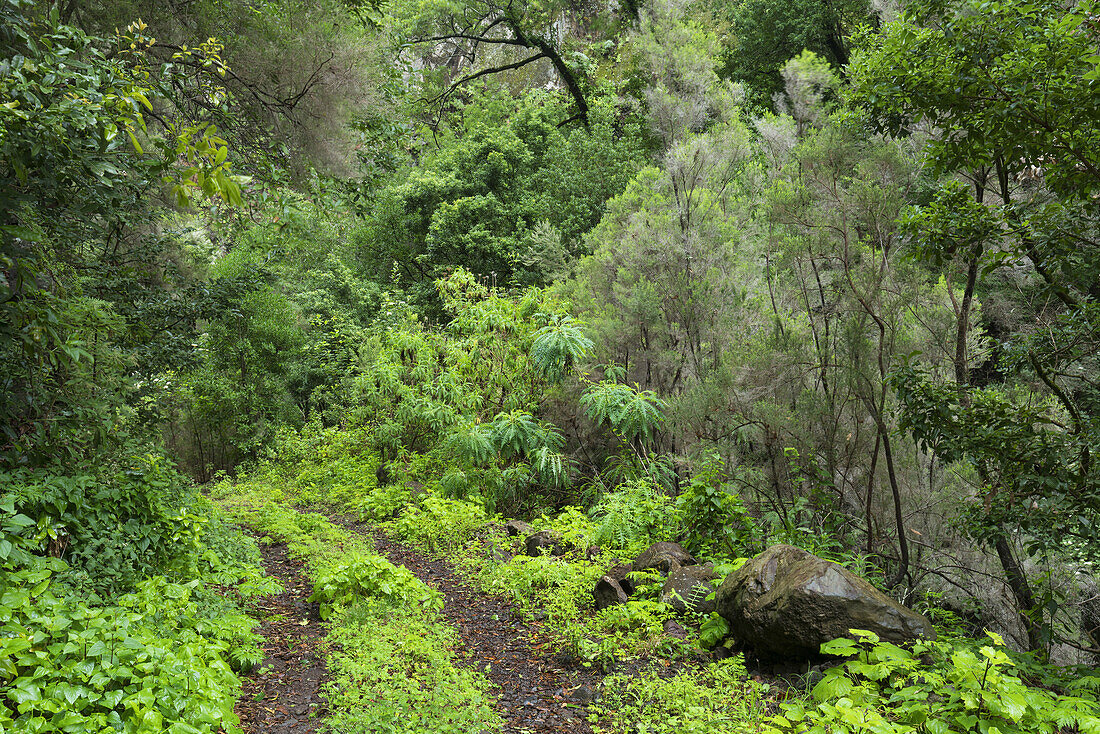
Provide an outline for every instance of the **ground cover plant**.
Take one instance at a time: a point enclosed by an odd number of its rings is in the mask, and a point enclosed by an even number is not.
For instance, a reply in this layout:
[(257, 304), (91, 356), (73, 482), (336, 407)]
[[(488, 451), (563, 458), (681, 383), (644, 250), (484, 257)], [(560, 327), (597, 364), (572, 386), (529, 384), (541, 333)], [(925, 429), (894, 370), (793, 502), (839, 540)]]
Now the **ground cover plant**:
[(856, 641), (842, 639), (822, 646), (824, 651), (848, 660), (829, 670), (813, 688), (809, 700), (783, 704), (783, 713), (773, 718), (767, 731), (800, 732), (920, 732), (937, 733), (978, 731), (1015, 732), (1100, 732), (1100, 680), (1093, 671), (1081, 671), (1079, 675), (1035, 681), (1033, 665), (1012, 657), (997, 634), (988, 633), (986, 642), (956, 639), (936, 642), (918, 642), (908, 649), (880, 641), (873, 633), (856, 630)]
[[(181, 547), (172, 564), (152, 553), (142, 561), (147, 577), (135, 583), (129, 564), (95, 566), (78, 553), (75, 567), (60, 559), (39, 554), (69, 528), (72, 497), (51, 496), (12, 482), (0, 502), (2, 514), (0, 618), (3, 642), (0, 667), (5, 685), (0, 700), (0, 724), (13, 732), (156, 731), (193, 732), (233, 731), (240, 723), (233, 709), (241, 690), (237, 673), (250, 670), (262, 657), (250, 600), (277, 591), (279, 586), (263, 575), (255, 545), (230, 526), (213, 505), (198, 500), (176, 518), (203, 518), (174, 537)], [(29, 497), (63, 510), (54, 519), (35, 521), (18, 510)], [(105, 601), (98, 595), (82, 594), (90, 572), (99, 576), (98, 589), (130, 589)]]
[(699, 668), (685, 668), (672, 673), (657, 666), (636, 674), (613, 674), (605, 680), (605, 696), (592, 710), (590, 717), (596, 731), (608, 734), (634, 732), (642, 728), (657, 734), (671, 734), (675, 732), (719, 732), (731, 734), (753, 734), (764, 731), (768, 709), (767, 686), (749, 678), (742, 659), (734, 657)]
[[(441, 732), (489, 731), (501, 725), (491, 705), (491, 692), (483, 675), (457, 664), (454, 633), (439, 618), (443, 598), (403, 567), (395, 565), (373, 552), (373, 540), (337, 525), (323, 514), (296, 509), (296, 501), (324, 499), (330, 507), (340, 507), (339, 501), (358, 507), (358, 498), (347, 499), (346, 489), (337, 483), (318, 486), (314, 481), (316, 466), (308, 462), (286, 467), (269, 466), (237, 484), (223, 482), (213, 493), (237, 518), (265, 535), (264, 542), (286, 542), (289, 554), (305, 563), (313, 588), (308, 600), (318, 602), (322, 619), (327, 623), (329, 643), (336, 645), (326, 660), (331, 678), (323, 690), (331, 713), (322, 724), (325, 732)], [(300, 479), (279, 490), (270, 481), (284, 472), (289, 479)], [(300, 487), (304, 495), (295, 497), (294, 488)], [(331, 485), (333, 495), (324, 494)]]

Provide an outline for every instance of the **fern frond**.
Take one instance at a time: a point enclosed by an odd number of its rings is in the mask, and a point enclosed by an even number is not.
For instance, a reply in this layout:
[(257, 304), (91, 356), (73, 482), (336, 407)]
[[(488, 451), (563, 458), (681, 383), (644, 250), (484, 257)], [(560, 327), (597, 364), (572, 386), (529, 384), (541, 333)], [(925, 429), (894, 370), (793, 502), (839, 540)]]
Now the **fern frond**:
[(641, 439), (648, 442), (653, 439), (665, 419), (663, 414), (668, 405), (652, 391), (643, 391), (627, 385), (604, 380), (588, 389), (579, 400), (586, 414), (596, 422), (607, 424), (627, 441)]
[(594, 346), (593, 342), (585, 336), (580, 323), (568, 316), (563, 316), (536, 332), (530, 355), (533, 366), (541, 376), (553, 383), (559, 383), (574, 366), (587, 355)]
[(489, 437), (501, 458), (506, 461), (517, 458), (528, 456), (531, 450), (539, 444), (538, 437), (543, 429), (529, 412), (521, 410), (517, 410), (509, 413), (502, 413), (497, 415), (490, 427)]
[(480, 424), (472, 423), (456, 428), (447, 439), (447, 447), (460, 461), (477, 466), (482, 466), (488, 463), (495, 452), (493, 444), (490, 439), (490, 427)]

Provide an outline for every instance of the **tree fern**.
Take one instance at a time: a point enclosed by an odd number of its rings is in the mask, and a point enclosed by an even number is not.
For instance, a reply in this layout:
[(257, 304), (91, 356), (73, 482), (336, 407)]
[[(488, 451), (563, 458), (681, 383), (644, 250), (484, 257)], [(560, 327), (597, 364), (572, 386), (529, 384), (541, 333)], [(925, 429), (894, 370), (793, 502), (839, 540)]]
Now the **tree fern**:
[(592, 386), (579, 399), (586, 414), (598, 423), (607, 424), (626, 441), (640, 440), (644, 442), (651, 442), (664, 420), (664, 410), (668, 405), (651, 391), (642, 391), (630, 386), (615, 382), (604, 380)]
[(490, 439), (502, 459), (506, 461), (521, 458), (528, 455), (529, 449), (533, 444), (537, 445), (539, 435), (542, 430), (540, 426), (530, 413), (521, 410), (498, 414), (490, 428)]
[(497, 415), (490, 427), (489, 436), (491, 442), (504, 461), (533, 456), (537, 450), (544, 447), (554, 451), (559, 451), (564, 442), (560, 434), (557, 430), (538, 421), (527, 411), (518, 410)]
[(483, 466), (497, 453), (490, 438), (490, 430), (488, 426), (476, 423), (470, 423), (465, 425), (457, 427), (448, 438), (447, 447), (456, 457), (461, 462), (476, 466)]
[(593, 342), (584, 335), (580, 324), (568, 316), (563, 316), (536, 332), (530, 355), (533, 366), (541, 376), (553, 383), (560, 383), (575, 364), (585, 357), (594, 346)]

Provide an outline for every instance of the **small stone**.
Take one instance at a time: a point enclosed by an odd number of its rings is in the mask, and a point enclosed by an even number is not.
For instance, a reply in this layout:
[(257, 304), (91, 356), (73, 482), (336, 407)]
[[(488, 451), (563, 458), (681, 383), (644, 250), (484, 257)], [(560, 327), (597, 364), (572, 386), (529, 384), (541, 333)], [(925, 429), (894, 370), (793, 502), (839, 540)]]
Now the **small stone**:
[(593, 703), (599, 699), (599, 692), (591, 686), (585, 684), (578, 687), (568, 695), (571, 699), (585, 705)]
[(569, 545), (565, 542), (561, 533), (554, 530), (543, 530), (535, 533), (527, 538), (525, 546), (527, 555), (534, 557), (548, 554), (556, 556), (564, 555), (569, 549)]
[(663, 628), (664, 634), (674, 639), (683, 640), (687, 638), (687, 633), (684, 627), (674, 620), (668, 620), (664, 623)]
[(504, 526), (506, 534), (511, 537), (522, 537), (526, 538), (534, 533), (533, 527), (529, 524), (523, 521), (515, 519), (510, 519)]

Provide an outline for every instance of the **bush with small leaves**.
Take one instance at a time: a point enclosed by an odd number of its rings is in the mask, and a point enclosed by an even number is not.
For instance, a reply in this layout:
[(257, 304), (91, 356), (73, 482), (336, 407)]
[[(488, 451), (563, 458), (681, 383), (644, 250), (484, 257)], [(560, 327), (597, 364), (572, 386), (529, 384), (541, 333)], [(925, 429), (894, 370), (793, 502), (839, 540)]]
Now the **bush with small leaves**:
[(396, 566), (380, 556), (352, 553), (344, 556), (333, 565), (320, 568), (315, 575), (313, 592), (307, 600), (320, 602), (320, 617), (327, 620), (335, 608), (348, 606), (358, 599), (367, 598), (377, 599), (389, 605), (403, 608), (442, 609), (442, 596), (428, 587), (406, 568)]
[(436, 497), (427, 497), (418, 505), (409, 505), (391, 526), (396, 537), (415, 543), (433, 553), (450, 551), (462, 546), (477, 529), (485, 525), (488, 518), (481, 505), (470, 502)]

